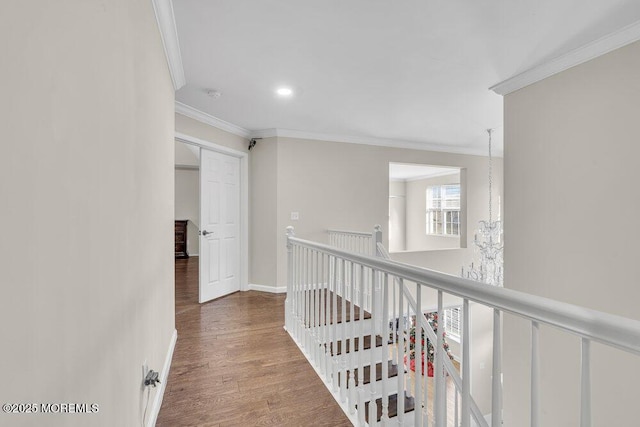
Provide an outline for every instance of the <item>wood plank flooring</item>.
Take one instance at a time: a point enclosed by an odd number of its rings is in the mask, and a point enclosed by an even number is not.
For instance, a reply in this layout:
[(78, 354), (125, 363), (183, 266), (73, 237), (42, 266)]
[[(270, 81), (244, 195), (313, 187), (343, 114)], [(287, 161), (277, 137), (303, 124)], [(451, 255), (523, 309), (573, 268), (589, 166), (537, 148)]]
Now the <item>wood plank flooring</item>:
[(178, 338), (165, 393), (157, 424), (161, 427), (192, 426), (352, 426), (297, 347), (283, 329), (284, 319), (284, 295), (269, 294), (251, 291), (238, 293), (204, 304), (198, 304), (198, 257), (176, 261), (176, 323)]

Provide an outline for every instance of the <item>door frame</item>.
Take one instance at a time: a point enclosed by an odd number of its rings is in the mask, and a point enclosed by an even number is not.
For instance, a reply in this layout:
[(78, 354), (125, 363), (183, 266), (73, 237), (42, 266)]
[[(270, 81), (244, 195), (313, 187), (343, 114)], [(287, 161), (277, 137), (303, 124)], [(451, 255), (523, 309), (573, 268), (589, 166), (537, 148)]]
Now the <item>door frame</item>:
[(240, 287), (240, 291), (248, 291), (249, 245), (248, 233), (249, 215), (249, 211), (248, 207), (249, 203), (248, 168), (248, 153), (240, 151), (179, 132), (175, 132), (175, 141), (197, 146), (204, 149), (228, 155), (239, 158), (240, 162), (240, 237), (239, 263), (240, 269), (239, 275)]

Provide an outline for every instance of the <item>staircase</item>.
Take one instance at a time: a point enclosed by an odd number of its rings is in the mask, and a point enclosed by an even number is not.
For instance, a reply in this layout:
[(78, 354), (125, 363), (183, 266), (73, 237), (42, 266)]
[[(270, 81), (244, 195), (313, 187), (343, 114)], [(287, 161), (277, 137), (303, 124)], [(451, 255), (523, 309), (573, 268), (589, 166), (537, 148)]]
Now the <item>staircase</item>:
[[(487, 285), (462, 278), (391, 261), (382, 243), (380, 227), (370, 234), (350, 232), (330, 238), (332, 246), (296, 238), (291, 227), (287, 228), (288, 272), (287, 295), (285, 303), (285, 327), (354, 426), (490, 426), (471, 394), (469, 302), (489, 307), (493, 312), (493, 340), (490, 389), (491, 403), (489, 418), (492, 427), (502, 427), (502, 314), (506, 311), (531, 323), (530, 407), (532, 427), (541, 427), (542, 412), (540, 406), (540, 349), (538, 336), (541, 323), (580, 338), (580, 427), (591, 427), (590, 343), (594, 341), (640, 356), (640, 322), (561, 302)], [(443, 294), (452, 294), (462, 299), (461, 373), (444, 352), (443, 321), (433, 330), (423, 311), (423, 289), (435, 290), (438, 320), (444, 315)], [(410, 352), (410, 329), (415, 327), (415, 337), (424, 336), (434, 347), (433, 378), (423, 375), (418, 350), (416, 354), (415, 373), (407, 369)]]
[[(289, 235), (289, 285), (286, 306), (286, 328), (306, 356), (353, 424), (357, 426), (390, 424), (408, 426), (426, 424), (439, 410), (444, 420), (449, 412), (451, 424), (457, 425), (459, 417), (458, 393), (454, 393), (455, 408), (438, 407), (440, 401), (432, 402), (435, 388), (443, 397), (446, 393), (447, 375), (460, 376), (447, 357), (449, 373), (442, 370), (434, 379), (422, 374), (420, 363), (416, 363), (416, 373), (410, 372), (405, 365), (408, 354), (409, 327), (417, 325), (433, 342), (437, 341), (434, 331), (428, 325), (411, 295), (397, 292), (402, 288), (399, 282), (354, 259), (347, 259), (331, 252), (338, 244), (350, 249), (352, 256), (370, 257), (372, 253), (384, 257), (386, 252), (377, 249), (382, 235), (378, 227), (373, 234), (331, 231), (336, 235), (330, 238), (334, 246), (327, 246), (323, 249), (307, 247), (300, 241), (293, 242), (293, 234)], [(402, 304), (390, 306), (389, 301), (402, 300)], [(392, 293), (398, 298), (381, 298)], [(449, 378), (450, 388), (455, 383)]]
[[(403, 364), (399, 366), (392, 358), (390, 350), (395, 344), (392, 339), (387, 338), (386, 343), (380, 334), (375, 333), (371, 314), (339, 293), (343, 288), (342, 284), (336, 283), (338, 291), (321, 287), (316, 287), (300, 291), (306, 294), (300, 306), (303, 316), (297, 319), (305, 339), (301, 347), (307, 356), (321, 365), (315, 369), (322, 372), (321, 378), (326, 379), (327, 385), (339, 402), (349, 408), (346, 412), (354, 425), (369, 424), (369, 417), (375, 417), (377, 421), (381, 421), (385, 405), (388, 420), (397, 419), (399, 409), (406, 415), (414, 410), (415, 400), (402, 389), (403, 401), (398, 404), (398, 381), (399, 371), (406, 375)], [(364, 407), (364, 411), (356, 411), (360, 407)], [(370, 405), (371, 400), (375, 400), (375, 405)], [(358, 412), (362, 420), (357, 421)]]

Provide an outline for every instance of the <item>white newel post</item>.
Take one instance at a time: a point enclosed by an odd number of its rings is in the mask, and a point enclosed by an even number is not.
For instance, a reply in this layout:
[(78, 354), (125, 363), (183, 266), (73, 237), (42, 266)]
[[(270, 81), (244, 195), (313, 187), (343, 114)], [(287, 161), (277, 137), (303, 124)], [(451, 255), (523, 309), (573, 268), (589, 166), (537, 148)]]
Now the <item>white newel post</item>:
[(291, 225), (286, 228), (287, 244), (287, 292), (285, 303), (285, 329), (291, 334), (292, 318), (291, 320), (292, 312), (291, 314), (292, 308), (291, 307), (293, 295), (293, 246), (290, 240), (290, 238), (294, 236), (294, 229)]
[(381, 256), (381, 254), (379, 254), (378, 247), (378, 243), (382, 243), (382, 230), (380, 225), (376, 225), (375, 224), (374, 229), (372, 236), (372, 246), (373, 244), (372, 252), (372, 256)]

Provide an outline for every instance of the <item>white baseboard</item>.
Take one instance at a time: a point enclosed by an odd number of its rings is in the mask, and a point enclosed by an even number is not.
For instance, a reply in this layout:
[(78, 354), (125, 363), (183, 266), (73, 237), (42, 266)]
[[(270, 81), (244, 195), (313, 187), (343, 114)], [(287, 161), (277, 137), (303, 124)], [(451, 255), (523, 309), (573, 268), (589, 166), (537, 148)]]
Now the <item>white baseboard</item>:
[(161, 374), (161, 382), (155, 394), (152, 406), (150, 409), (149, 417), (145, 427), (151, 427), (155, 426), (158, 417), (166, 387), (168, 377), (172, 359), (177, 339), (177, 330), (174, 329)]
[(252, 290), (256, 291), (272, 293), (286, 293), (287, 288), (284, 286), (278, 287), (261, 285), (257, 284), (249, 284), (248, 286), (248, 290)]

